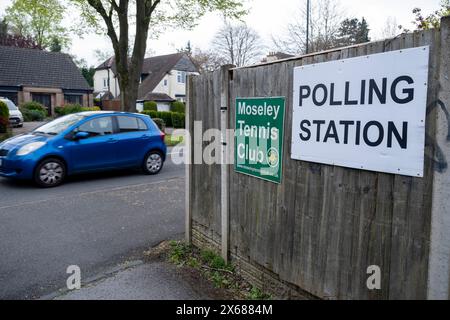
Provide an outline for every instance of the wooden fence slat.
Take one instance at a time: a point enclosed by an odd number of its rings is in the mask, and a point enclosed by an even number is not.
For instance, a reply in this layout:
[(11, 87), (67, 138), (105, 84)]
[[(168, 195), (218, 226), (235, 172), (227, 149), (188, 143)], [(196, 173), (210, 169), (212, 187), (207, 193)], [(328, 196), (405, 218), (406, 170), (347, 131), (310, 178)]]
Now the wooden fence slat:
[[(293, 70), (296, 66), (361, 56), (430, 44), (430, 72), (428, 101), (435, 99), (438, 91), (437, 66), (441, 51), (436, 39), (440, 35), (437, 30), (404, 35), (393, 39), (323, 52), (281, 62), (232, 70), (232, 79), (228, 80), (229, 128), (235, 128), (235, 99), (239, 97), (284, 96), (286, 100), (284, 135), (282, 183), (278, 185), (235, 172), (233, 165), (229, 165), (229, 241), (231, 253), (277, 275), (281, 281), (290, 283), (319, 297), (330, 299), (418, 299), (426, 297), (427, 288), (434, 164), (432, 157), (426, 157), (423, 178), (409, 177), (295, 160), (291, 159), (292, 121), (293, 103), (292, 99)], [(190, 180), (193, 229), (196, 223), (204, 225), (207, 238), (213, 238), (221, 235), (220, 204), (221, 181), (220, 166), (192, 165)], [(220, 127), (220, 95), (223, 86), (219, 72), (197, 76), (192, 82), (192, 119), (203, 121), (203, 130)], [(366, 285), (367, 267), (375, 264), (381, 268), (381, 290), (369, 290)], [(432, 137), (435, 133), (435, 115), (431, 112), (426, 119), (426, 132)], [(426, 154), (432, 154), (436, 151), (432, 145), (426, 145)], [(194, 145), (194, 151), (205, 147), (208, 143)]]

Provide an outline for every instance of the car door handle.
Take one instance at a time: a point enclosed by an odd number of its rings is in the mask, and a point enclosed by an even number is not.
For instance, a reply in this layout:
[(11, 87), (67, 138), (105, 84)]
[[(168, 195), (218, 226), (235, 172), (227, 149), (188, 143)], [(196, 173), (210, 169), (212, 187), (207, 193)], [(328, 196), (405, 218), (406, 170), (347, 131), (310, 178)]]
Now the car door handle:
[(150, 135), (145, 134), (141, 136), (141, 139), (149, 139), (150, 137)]
[(110, 140), (109, 138), (107, 142), (110, 143), (115, 143), (119, 140), (113, 139), (115, 138), (110, 138)]

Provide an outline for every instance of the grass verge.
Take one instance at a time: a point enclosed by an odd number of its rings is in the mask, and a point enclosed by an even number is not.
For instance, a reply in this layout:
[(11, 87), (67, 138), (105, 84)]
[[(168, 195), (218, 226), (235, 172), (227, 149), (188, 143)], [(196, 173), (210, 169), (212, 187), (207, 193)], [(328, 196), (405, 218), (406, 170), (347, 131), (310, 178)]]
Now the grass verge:
[(197, 270), (204, 277), (211, 282), (217, 288), (227, 290), (229, 294), (237, 299), (262, 300), (272, 299), (270, 295), (251, 285), (236, 273), (235, 267), (231, 264), (226, 263), (223, 258), (212, 251), (208, 250), (200, 250), (192, 246), (187, 245), (183, 242), (179, 241), (170, 241), (167, 257), (168, 261), (182, 268), (189, 268)]
[(168, 134), (166, 134), (165, 137), (165, 142), (168, 147), (169, 147), (175, 146), (183, 142), (184, 138), (183, 136), (175, 136)]

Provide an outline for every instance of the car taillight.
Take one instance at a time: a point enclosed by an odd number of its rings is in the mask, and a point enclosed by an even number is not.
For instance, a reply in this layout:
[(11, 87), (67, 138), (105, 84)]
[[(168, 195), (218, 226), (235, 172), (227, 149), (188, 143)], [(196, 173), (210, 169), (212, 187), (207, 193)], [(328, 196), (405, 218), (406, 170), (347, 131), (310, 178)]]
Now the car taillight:
[(165, 137), (165, 133), (161, 131), (160, 134), (161, 139), (164, 143)]

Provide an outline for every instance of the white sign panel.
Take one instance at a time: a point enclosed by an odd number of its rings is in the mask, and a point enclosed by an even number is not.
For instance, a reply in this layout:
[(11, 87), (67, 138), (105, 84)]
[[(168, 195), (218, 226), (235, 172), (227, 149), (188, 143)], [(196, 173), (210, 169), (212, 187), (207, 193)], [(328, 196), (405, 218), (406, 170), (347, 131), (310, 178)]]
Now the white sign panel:
[(300, 160), (418, 177), (423, 177), (426, 104), (428, 74), (429, 46), (309, 65), (301, 66), (294, 69), (294, 90), (291, 158)]

